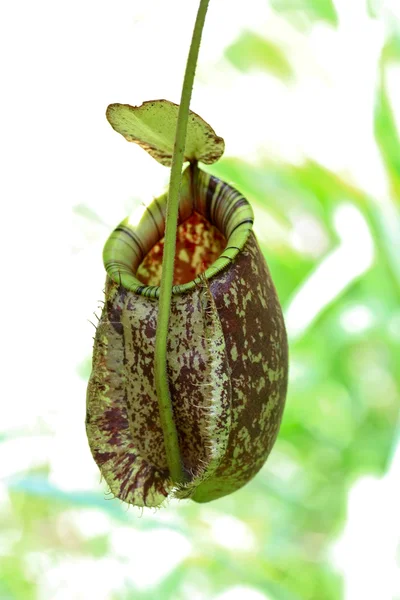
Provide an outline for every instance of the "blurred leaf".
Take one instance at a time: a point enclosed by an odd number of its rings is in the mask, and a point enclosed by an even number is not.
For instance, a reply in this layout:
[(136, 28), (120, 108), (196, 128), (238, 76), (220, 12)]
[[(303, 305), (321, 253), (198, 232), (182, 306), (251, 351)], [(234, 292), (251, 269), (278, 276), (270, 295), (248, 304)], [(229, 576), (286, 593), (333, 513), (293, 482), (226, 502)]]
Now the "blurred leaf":
[(386, 41), (384, 45), (382, 50), (381, 61), (381, 66), (385, 66), (393, 62), (400, 62), (400, 23), (397, 28), (393, 28), (393, 30), (391, 34)]
[(0, 584), (0, 598), (3, 600), (36, 600), (37, 598), (35, 584), (25, 572), (23, 557), (19, 556), (0, 556), (0, 571), (1, 575)]
[(374, 118), (375, 137), (391, 184), (394, 197), (400, 202), (400, 139), (395, 117), (386, 82), (386, 71), (387, 67), (391, 62), (400, 60), (400, 36), (394, 33), (387, 41), (382, 50), (379, 68), (379, 75), (376, 93), (376, 100)]
[(72, 210), (75, 214), (85, 218), (96, 223), (107, 226), (107, 225), (96, 212), (85, 204), (79, 204), (74, 206)]
[(400, 263), (399, 259), (400, 253), (400, 205), (389, 201), (381, 201), (380, 204), (370, 201), (366, 212), (374, 237), (379, 267), (376, 272), (376, 278), (378, 285), (374, 286), (374, 291), (383, 296), (386, 289), (387, 293), (386, 299), (393, 298), (394, 302), (398, 305), (400, 298)]
[(91, 373), (92, 367), (92, 357), (88, 355), (77, 367), (77, 372), (82, 379), (86, 381), (88, 380)]
[(338, 16), (334, 5), (333, 0), (270, 0), (271, 6), (278, 12), (293, 12), (295, 11), (304, 13), (310, 20), (315, 21), (320, 20), (325, 21), (336, 27), (338, 24)]
[(380, 15), (383, 7), (383, 0), (367, 0), (367, 8), (369, 16), (373, 18), (379, 18)]
[(241, 35), (234, 43), (225, 50), (225, 56), (237, 69), (243, 72), (248, 72), (252, 70), (256, 70), (267, 71), (284, 80), (289, 80), (293, 78), (294, 73), (290, 63), (282, 49), (276, 44), (264, 38), (253, 32), (245, 31)]
[(375, 136), (386, 168), (387, 174), (392, 186), (393, 192), (398, 201), (400, 201), (400, 140), (393, 111), (388, 94), (383, 71), (381, 75), (376, 94), (375, 121)]

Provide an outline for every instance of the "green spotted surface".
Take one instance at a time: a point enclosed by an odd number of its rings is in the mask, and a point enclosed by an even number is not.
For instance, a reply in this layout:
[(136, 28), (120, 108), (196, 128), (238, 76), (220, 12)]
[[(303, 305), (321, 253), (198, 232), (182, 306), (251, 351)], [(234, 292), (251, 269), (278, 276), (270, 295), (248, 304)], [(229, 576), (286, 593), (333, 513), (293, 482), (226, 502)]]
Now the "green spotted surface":
[[(206, 277), (201, 277), (200, 309), (202, 314), (203, 330), (202, 338), (198, 347), (202, 348), (204, 371), (200, 371), (201, 375), (201, 404), (197, 405), (199, 410), (199, 421), (204, 432), (203, 443), (204, 459), (197, 462), (195, 469), (190, 474), (190, 479), (188, 483), (178, 486), (174, 491), (175, 496), (179, 498), (191, 497), (195, 499), (196, 495), (212, 477), (224, 458), (227, 448), (231, 429), (232, 395), (229, 364), (222, 327), (213, 297), (210, 291)], [(171, 340), (172, 353), (169, 362), (171, 376), (172, 367), (174, 367), (175, 380), (181, 385), (181, 365), (179, 361), (173, 361), (172, 357), (179, 356), (179, 337)], [(186, 306), (182, 305), (184, 309), (182, 316), (182, 322), (186, 322)], [(188, 397), (188, 404), (193, 408), (193, 397)]]
[[(146, 284), (126, 286), (126, 276), (134, 277), (142, 260), (163, 235), (162, 225), (153, 218), (162, 203), (158, 198), (139, 220), (134, 229), (134, 244), (124, 229), (114, 232), (106, 245), (105, 260), (107, 267), (106, 300), (95, 338), (93, 365), (87, 396), (87, 432), (92, 453), (112, 492), (126, 502), (141, 506), (160, 506), (168, 497), (189, 498), (199, 502), (210, 501), (235, 491), (251, 479), (264, 464), (278, 433), (286, 395), (288, 362), (286, 333), (280, 306), (267, 266), (251, 229), (252, 213), (246, 200), (233, 188), (191, 166), (184, 176), (180, 213), (184, 236), (193, 229), (183, 227), (196, 214), (203, 216), (192, 226), (199, 231), (207, 227), (209, 236), (222, 234), (227, 243), (212, 265), (193, 281), (175, 286), (176, 292), (172, 299), (167, 351), (169, 384), (182, 459), (187, 483), (177, 486), (171, 481), (168, 471), (154, 382), (154, 353), (158, 306), (157, 294), (159, 269), (154, 270)], [(197, 273), (201, 255), (196, 245), (186, 258)], [(198, 238), (199, 245), (209, 238), (203, 235)], [(157, 253), (151, 256), (153, 261), (161, 260)], [(117, 268), (128, 269), (119, 274)]]
[[(91, 451), (112, 493), (125, 502), (139, 506), (160, 506), (172, 487), (168, 474), (166, 458), (157, 451), (164, 444), (155, 402), (154, 383), (151, 372), (149, 378), (142, 377), (144, 364), (139, 361), (138, 355), (145, 356), (152, 348), (152, 340), (143, 335), (142, 322), (151, 319), (153, 306), (144, 307), (139, 303), (133, 308), (126, 293), (109, 280), (106, 286), (106, 303), (96, 331), (93, 358), (93, 366), (87, 392), (86, 428)], [(137, 404), (149, 392), (154, 404), (142, 402), (137, 410)], [(151, 435), (142, 435), (153, 423), (157, 424), (152, 429)], [(135, 339), (140, 335), (140, 353), (135, 346)]]
[[(126, 502), (141, 506), (160, 506), (173, 488), (168, 472), (154, 381), (154, 361), (157, 302), (125, 290), (110, 280), (107, 285), (105, 306), (96, 334), (93, 368), (87, 395), (87, 431), (92, 452), (112, 493)], [(201, 284), (194, 291), (190, 299), (192, 310), (188, 311), (187, 296), (178, 296), (173, 303), (170, 321), (173, 332), (168, 341), (168, 373), (173, 394), (174, 410), (188, 484), (174, 489), (174, 495), (180, 498), (190, 497), (200, 483), (212, 475), (225, 456), (231, 424), (231, 386), (227, 356), (222, 329), (213, 299), (207, 287)]]

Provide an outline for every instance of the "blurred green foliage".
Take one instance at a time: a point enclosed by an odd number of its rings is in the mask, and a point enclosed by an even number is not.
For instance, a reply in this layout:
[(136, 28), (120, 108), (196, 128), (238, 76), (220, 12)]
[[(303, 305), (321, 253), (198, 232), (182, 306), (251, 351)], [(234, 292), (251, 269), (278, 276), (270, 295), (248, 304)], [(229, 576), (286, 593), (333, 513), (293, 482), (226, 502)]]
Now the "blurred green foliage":
[(325, 21), (334, 26), (338, 25), (338, 15), (333, 0), (271, 0), (270, 3), (273, 8), (279, 13), (293, 14), (299, 16), (308, 18), (312, 21), (320, 20)]
[[(101, 491), (90, 493), (64, 493), (49, 482), (46, 472), (27, 473), (9, 481), (12, 515), (0, 513), (0, 526), (5, 536), (20, 532), (10, 552), (0, 553), (0, 598), (10, 600), (37, 599), (35, 579), (27, 572), (23, 556), (40, 551), (54, 558), (65, 552), (78, 558), (107, 556), (111, 547), (107, 534), (86, 538), (72, 523), (67, 533), (54, 525), (65, 511), (94, 510), (108, 515), (115, 529), (124, 524), (141, 531), (164, 526), (193, 540), (193, 552), (155, 587), (146, 592), (129, 582), (122, 591), (116, 586), (110, 600), (188, 599), (188, 582), (209, 598), (236, 584), (252, 586), (273, 600), (339, 600), (343, 595), (343, 581), (330, 559), (331, 542), (340, 534), (346, 519), (346, 503), (349, 490), (358, 477), (365, 474), (385, 475), (398, 434), (400, 383), (400, 260), (398, 231), (400, 222), (400, 138), (386, 83), (387, 66), (400, 59), (400, 37), (392, 32), (383, 48), (378, 74), (374, 120), (376, 141), (391, 189), (391, 196), (382, 201), (314, 160), (305, 160), (300, 166), (264, 159), (251, 164), (238, 159), (224, 159), (208, 170), (237, 187), (253, 204), (261, 223), (264, 218), (278, 233), (271, 237), (259, 237), (285, 313), (296, 295), (328, 255), (341, 245), (334, 219), (338, 207), (345, 203), (355, 208), (367, 224), (375, 250), (373, 264), (324, 306), (301, 334), (290, 340), (291, 381), (284, 419), (274, 451), (259, 475), (239, 492), (204, 507), (189, 502), (169, 507), (174, 516), (165, 522), (150, 517), (136, 518), (116, 501), (106, 502)], [(246, 31), (225, 52), (225, 56), (239, 71), (266, 70), (286, 80), (293, 77), (291, 63), (282, 48), (259, 35)], [(230, 517), (244, 523), (254, 539), (251, 549), (231, 549), (215, 542), (211, 534), (210, 511), (216, 516)], [(336, 27), (339, 18), (331, 0), (271, 0), (271, 6), (281, 14), (299, 12), (313, 20), (323, 20)], [(294, 214), (308, 216), (324, 235), (325, 246), (315, 254), (296, 248), (291, 239)], [(77, 211), (97, 223), (97, 215), (83, 204)], [(78, 368), (80, 375), (86, 378), (91, 365), (88, 358)], [(350, 317), (360, 313), (368, 318), (355, 326)]]
[(253, 70), (267, 71), (285, 80), (290, 80), (293, 76), (293, 71), (291, 65), (284, 52), (280, 49), (278, 45), (260, 36), (253, 32), (245, 31), (241, 35), (236, 41), (225, 50), (225, 56), (235, 67), (241, 71), (246, 72)]
[(376, 100), (375, 119), (375, 131), (376, 139), (386, 167), (388, 176), (392, 184), (394, 196), (398, 201), (400, 198), (400, 138), (396, 126), (394, 114), (389, 99), (386, 80), (386, 67), (392, 63), (400, 60), (400, 34), (390, 37), (384, 46), (381, 57)]

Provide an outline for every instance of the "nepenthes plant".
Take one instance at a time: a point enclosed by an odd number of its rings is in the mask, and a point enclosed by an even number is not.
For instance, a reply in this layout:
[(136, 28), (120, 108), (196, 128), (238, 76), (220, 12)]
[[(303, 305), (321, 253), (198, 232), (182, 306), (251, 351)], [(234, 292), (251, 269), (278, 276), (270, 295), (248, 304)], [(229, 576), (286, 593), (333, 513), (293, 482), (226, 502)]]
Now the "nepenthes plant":
[(125, 502), (139, 506), (158, 507), (170, 496), (204, 502), (219, 498), (240, 488), (256, 474), (267, 459), (279, 430), (287, 389), (288, 355), (286, 333), (279, 301), (267, 266), (252, 229), (254, 218), (250, 203), (234, 188), (204, 171), (199, 163), (213, 164), (224, 152), (224, 142), (204, 120), (188, 109), (201, 33), (208, 2), (201, 0), (196, 22), (180, 106), (164, 100), (148, 101), (137, 107), (114, 103), (107, 108), (107, 118), (114, 129), (129, 141), (138, 143), (160, 163), (172, 167), (169, 191), (145, 205), (119, 224), (106, 242), (103, 257), (106, 273), (105, 302), (95, 335), (92, 371), (88, 386), (86, 425), (89, 444), (94, 458), (112, 493)]

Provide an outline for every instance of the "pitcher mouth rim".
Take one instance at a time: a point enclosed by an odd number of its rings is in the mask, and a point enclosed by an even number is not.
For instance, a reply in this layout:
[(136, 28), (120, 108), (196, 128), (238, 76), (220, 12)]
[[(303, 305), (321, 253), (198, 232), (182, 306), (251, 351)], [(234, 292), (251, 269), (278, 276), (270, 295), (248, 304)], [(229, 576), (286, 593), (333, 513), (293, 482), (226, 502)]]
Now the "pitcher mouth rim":
[[(244, 247), (252, 231), (254, 219), (254, 215), (251, 205), (235, 188), (202, 170), (196, 165), (189, 165), (182, 174), (181, 194), (178, 226), (186, 221), (194, 212), (198, 213), (218, 229), (225, 237), (227, 241), (225, 247), (217, 259), (204, 271), (191, 281), (173, 286), (172, 295), (181, 295), (193, 289), (205, 278), (209, 280), (229, 266)], [(146, 285), (135, 276), (139, 266), (152, 247), (164, 237), (167, 192), (143, 208), (141, 218), (133, 225), (128, 217), (117, 226), (106, 241), (103, 252), (103, 262), (108, 276), (115, 282), (133, 293), (150, 298), (158, 298), (160, 293), (160, 285)]]

